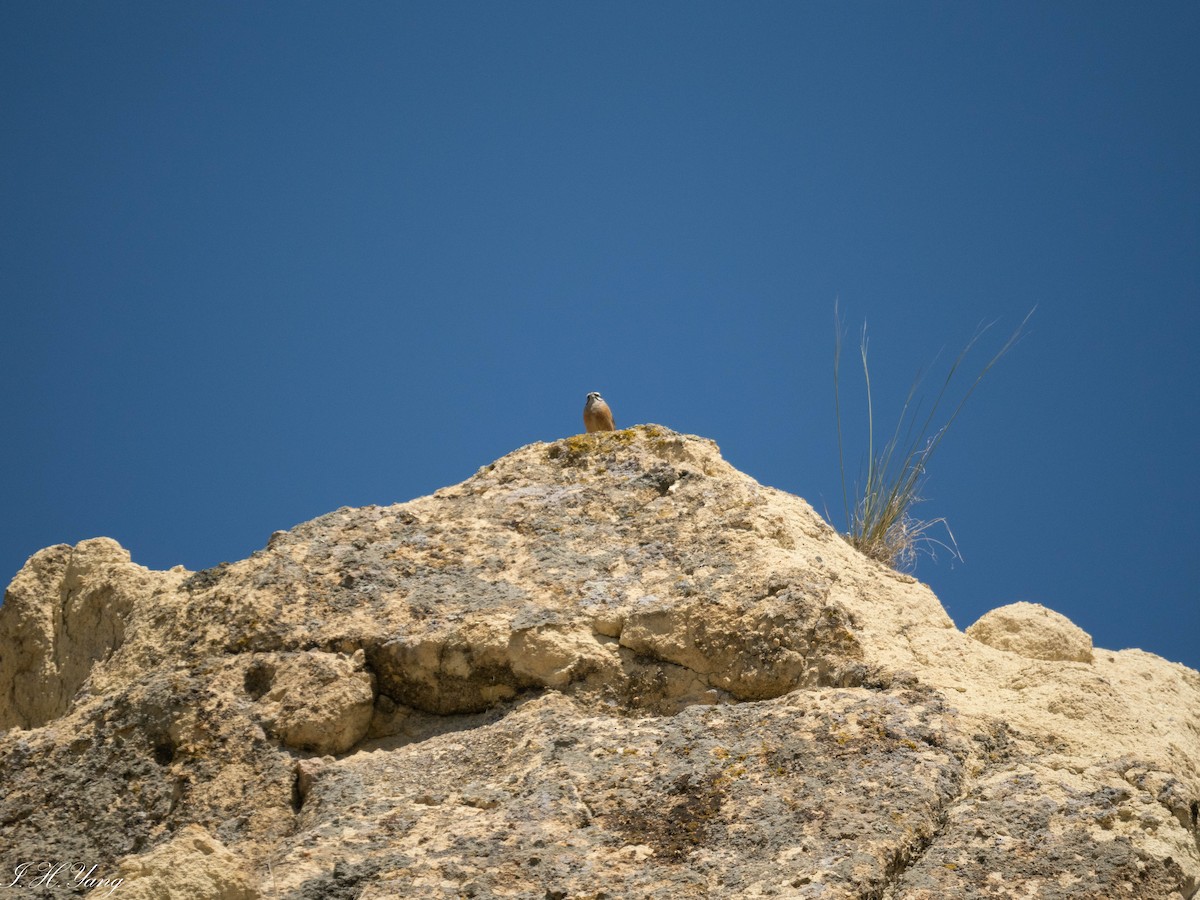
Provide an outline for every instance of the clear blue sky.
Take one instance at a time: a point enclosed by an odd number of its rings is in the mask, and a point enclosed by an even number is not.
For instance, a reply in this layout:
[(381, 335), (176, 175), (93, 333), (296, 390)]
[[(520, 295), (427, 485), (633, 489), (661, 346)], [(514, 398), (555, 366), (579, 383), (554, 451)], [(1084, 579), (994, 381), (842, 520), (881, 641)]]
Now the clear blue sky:
[[(426, 494), (527, 443), (577, 433), (585, 393), (601, 390), (622, 426), (649, 421), (716, 439), (728, 460), (760, 481), (798, 494), (841, 520), (831, 380), (835, 299), (851, 331), (869, 323), (877, 413), (891, 420), (916, 370), (942, 352), (934, 377), (983, 321), (1000, 320), (971, 362), (979, 367), (1035, 303), (1029, 334), (983, 383), (935, 458), (920, 513), (948, 518), (966, 562), (924, 561), (918, 569), (961, 628), (1003, 602), (1038, 601), (1071, 617), (1106, 648), (1140, 647), (1200, 668), (1200, 430), (1194, 348), (1200, 336), (1200, 13), (1197, 3), (311, 3), (13, 2), (0, 4), (0, 316), (4, 380), (0, 411), (0, 582), (42, 546), (108, 534), (146, 566), (200, 568), (249, 555), (277, 531), (343, 505), (386, 504)], [(861, 384), (847, 372), (847, 414), (862, 421)]]

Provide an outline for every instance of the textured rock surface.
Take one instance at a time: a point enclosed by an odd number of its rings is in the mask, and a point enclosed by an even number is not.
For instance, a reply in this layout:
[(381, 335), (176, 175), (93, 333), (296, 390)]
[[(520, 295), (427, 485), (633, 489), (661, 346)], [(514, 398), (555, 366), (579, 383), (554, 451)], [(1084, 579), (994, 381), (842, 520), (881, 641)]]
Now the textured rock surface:
[(322, 754), (342, 753), (352, 748), (366, 736), (373, 713), (375, 696), (374, 679), (364, 668), (365, 656), (359, 649), (352, 658), (318, 651), (308, 651), (293, 655), (263, 654), (256, 657), (246, 673), (243, 683), (249, 696), (259, 701), (258, 710), (265, 727), (284, 744), (293, 750), (308, 750)]
[(724, 462), (711, 442), (650, 426), (526, 446), (437, 494), (395, 506), (340, 510), (276, 535), (251, 558), (202, 572), (148, 572), (108, 539), (41, 551), (15, 578), (0, 613), (0, 801), (0, 872), (43, 859), (98, 866), (100, 876), (126, 878), (121, 895), (217, 897), (776, 897), (914, 900), (951, 897), (1192, 898), (1200, 881), (1200, 674), (1139, 651), (1092, 650), (1088, 636), (1048, 610), (1026, 603), (960, 633), (928, 588), (856, 554), (800, 499), (759, 485)]
[(190, 825), (184, 827), (169, 840), (143, 855), (128, 858), (120, 864), (117, 876), (119, 883), (98, 886), (88, 896), (96, 900), (103, 897), (119, 896), (123, 900), (187, 900), (200, 897), (216, 900), (255, 900), (260, 896), (253, 873), (243, 868), (245, 862), (215, 840), (202, 827)]
[(130, 563), (130, 554), (109, 538), (98, 538), (81, 542), (74, 548), (64, 545), (47, 548), (32, 557), (6, 590), (0, 625), (0, 728), (38, 726), (64, 713), (90, 674), (95, 662), (105, 659), (121, 644), (134, 609), (144, 615), (146, 604), (135, 604), (173, 583), (170, 573), (156, 573)]
[(989, 646), (1013, 652), (1032, 659), (1069, 661), (1093, 663), (1093, 650), (1091, 637), (1067, 618), (1039, 604), (1019, 602), (989, 611), (965, 631), (967, 635)]

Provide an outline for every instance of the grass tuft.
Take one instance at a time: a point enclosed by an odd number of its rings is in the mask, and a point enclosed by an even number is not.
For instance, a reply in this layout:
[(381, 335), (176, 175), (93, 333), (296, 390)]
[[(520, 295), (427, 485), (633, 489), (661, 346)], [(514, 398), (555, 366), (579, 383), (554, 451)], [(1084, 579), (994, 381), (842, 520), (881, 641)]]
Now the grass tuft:
[[(984, 366), (941, 426), (934, 429), (937, 413), (968, 354), (993, 323), (980, 328), (955, 359), (928, 412), (922, 419), (913, 405), (921, 380), (920, 373), (913, 381), (891, 437), (876, 451), (873, 407), (869, 369), (867, 331), (864, 323), (859, 349), (866, 385), (868, 440), (866, 477), (854, 485), (853, 506), (847, 484), (840, 404), (840, 368), (844, 328), (835, 303), (836, 334), (834, 369), (835, 412), (844, 509), (847, 525), (846, 540), (863, 553), (900, 571), (912, 571), (921, 550), (933, 555), (935, 547), (943, 547), (961, 559), (954, 537), (945, 519), (919, 520), (910, 511), (919, 500), (929, 463), (962, 408), (991, 368), (1017, 343), (1036, 307), (1029, 313), (997, 353)], [(937, 525), (944, 529), (950, 543), (935, 539), (930, 533)]]

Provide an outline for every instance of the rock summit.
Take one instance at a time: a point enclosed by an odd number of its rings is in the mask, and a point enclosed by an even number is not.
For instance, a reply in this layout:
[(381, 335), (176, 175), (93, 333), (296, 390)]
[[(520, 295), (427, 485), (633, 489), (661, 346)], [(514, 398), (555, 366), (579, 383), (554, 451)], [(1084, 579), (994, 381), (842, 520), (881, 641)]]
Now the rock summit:
[(1138, 650), (1105, 651), (1066, 618), (1031, 602), (1004, 606), (960, 632), (928, 587), (857, 553), (800, 498), (762, 485), (725, 463), (713, 442), (650, 425), (525, 446), (434, 495), (394, 505), (339, 510), (275, 535), (247, 559), (198, 572), (146, 570), (107, 537), (42, 549), (14, 578), (0, 607), (0, 881), (13, 895), (139, 898), (531, 898), (810, 898), (822, 900), (929, 900), (999, 898), (1190, 900), (1200, 884), (1200, 673)]

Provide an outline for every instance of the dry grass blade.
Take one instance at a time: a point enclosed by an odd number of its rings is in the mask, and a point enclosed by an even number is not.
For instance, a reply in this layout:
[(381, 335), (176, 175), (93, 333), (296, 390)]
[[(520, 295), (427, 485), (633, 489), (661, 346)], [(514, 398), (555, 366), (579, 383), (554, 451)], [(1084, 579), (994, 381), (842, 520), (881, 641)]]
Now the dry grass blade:
[[(921, 420), (913, 406), (921, 378), (914, 379), (892, 435), (877, 452), (875, 445), (874, 415), (865, 323), (860, 341), (860, 355), (866, 386), (868, 441), (866, 478), (855, 486), (852, 506), (846, 478), (844, 445), (840, 407), (840, 367), (843, 327), (835, 305), (837, 326), (834, 367), (834, 384), (839, 462), (848, 541), (866, 555), (906, 572), (914, 567), (920, 551), (932, 552), (939, 545), (959, 557), (956, 541), (944, 519), (918, 520), (911, 512), (919, 497), (930, 460), (965, 404), (988, 372), (1018, 342), (1034, 310), (1030, 311), (1008, 340), (981, 370), (942, 425), (931, 432), (947, 392), (972, 348), (991, 326), (983, 326), (959, 353), (941, 386), (927, 415)], [(950, 544), (934, 539), (929, 531), (938, 525), (944, 528)]]

